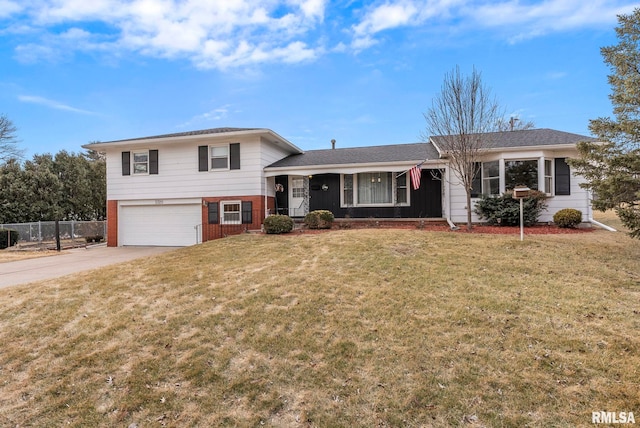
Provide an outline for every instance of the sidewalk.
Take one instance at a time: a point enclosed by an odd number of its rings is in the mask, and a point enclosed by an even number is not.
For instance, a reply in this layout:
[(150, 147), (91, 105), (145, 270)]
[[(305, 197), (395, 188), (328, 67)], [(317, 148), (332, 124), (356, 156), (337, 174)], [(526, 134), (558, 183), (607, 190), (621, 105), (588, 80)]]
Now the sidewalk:
[(103, 245), (62, 251), (60, 255), (22, 260), (4, 263), (0, 263), (0, 288), (55, 278), (101, 267), (159, 254), (177, 249), (179, 247), (107, 247)]

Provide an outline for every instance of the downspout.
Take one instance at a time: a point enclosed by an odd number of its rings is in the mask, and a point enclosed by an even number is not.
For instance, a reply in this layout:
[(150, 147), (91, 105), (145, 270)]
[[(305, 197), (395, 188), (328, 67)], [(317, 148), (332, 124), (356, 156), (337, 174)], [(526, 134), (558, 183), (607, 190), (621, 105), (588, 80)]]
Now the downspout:
[(446, 220), (451, 230), (456, 230), (459, 228), (454, 223), (451, 218), (451, 195), (450, 182), (451, 184), (450, 175), (450, 168), (447, 164), (446, 169), (446, 187), (445, 191), (447, 211), (446, 216)]
[(593, 209), (590, 201), (590, 197), (591, 192), (589, 191), (590, 192), (586, 192), (587, 201), (588, 219), (590, 223), (601, 228), (611, 232), (616, 232), (618, 231), (614, 228), (597, 221), (593, 218)]
[(261, 229), (264, 229), (264, 219), (268, 218), (269, 213), (268, 204), (268, 190), (269, 186), (268, 177), (265, 177), (264, 201), (264, 214), (261, 226)]

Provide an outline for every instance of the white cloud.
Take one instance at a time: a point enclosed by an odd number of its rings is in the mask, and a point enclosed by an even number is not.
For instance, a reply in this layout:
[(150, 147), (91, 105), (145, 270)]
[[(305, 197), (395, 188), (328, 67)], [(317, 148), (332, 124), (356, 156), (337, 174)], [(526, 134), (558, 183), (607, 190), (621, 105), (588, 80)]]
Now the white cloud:
[(325, 0), (90, 0), (0, 0), (0, 24), (7, 22), (0, 34), (13, 34), (20, 40), (15, 53), (22, 61), (55, 60), (79, 52), (98, 52), (115, 57), (128, 53), (164, 58), (187, 59), (197, 67), (225, 69), (269, 62), (296, 63), (313, 60), (328, 52), (339, 52), (347, 50), (361, 51), (379, 43), (383, 34), (391, 30), (419, 28), (433, 31), (436, 37), (448, 37), (453, 28), (466, 36), (481, 29), (494, 32), (513, 42), (547, 33), (602, 26), (609, 28), (615, 23), (617, 14), (630, 12), (636, 3), (631, 0), (477, 0), (376, 0), (360, 8), (354, 2), (336, 3)]
[(83, 114), (88, 115), (95, 115), (97, 113), (86, 110), (80, 109), (61, 103), (57, 101), (38, 96), (25, 95), (21, 95), (17, 97), (19, 101), (23, 102), (36, 104), (58, 110), (69, 111), (75, 113)]
[(539, 2), (525, 4), (514, 0), (500, 3), (489, 3), (472, 8), (469, 12), (474, 18), (475, 23), (481, 26), (489, 28), (501, 28), (509, 34), (509, 39), (513, 42), (554, 32), (613, 25), (617, 22), (617, 15), (631, 12), (636, 6), (627, 2), (606, 0), (592, 0), (588, 2), (581, 0), (547, 0)]
[(22, 6), (18, 2), (9, 0), (0, 0), (0, 18), (7, 17), (17, 13), (22, 10)]
[(190, 119), (186, 122), (177, 126), (180, 128), (188, 128), (194, 126), (199, 126), (199, 124), (203, 123), (219, 121), (226, 119), (228, 116), (230, 105), (224, 105), (224, 106), (217, 108), (201, 114), (195, 116)]
[(368, 7), (359, 22), (352, 26), (353, 39), (350, 46), (357, 51), (379, 43), (377, 37), (379, 33), (396, 28), (424, 26), (458, 28), (468, 31), (461, 33), (468, 35), (470, 30), (476, 31), (480, 28), (498, 32), (508, 40), (513, 42), (550, 33), (578, 29), (600, 27), (610, 27), (617, 22), (617, 15), (631, 13), (638, 3), (631, 0), (547, 0), (537, 1), (505, 0), (501, 1), (481, 0), (385, 0)]
[[(309, 33), (316, 30), (324, 18), (327, 0), (170, 0), (31, 0), (22, 13), (23, 20), (41, 31), (40, 41), (35, 40), (18, 45), (17, 54), (25, 61), (35, 61), (39, 57), (49, 61), (57, 54), (62, 56), (66, 52), (96, 50), (116, 52), (126, 51), (140, 53), (148, 56), (191, 59), (196, 66), (208, 68), (225, 68), (269, 61), (300, 62), (317, 57), (325, 49), (309, 39)], [(88, 34), (78, 34), (83, 42), (73, 47), (69, 42), (70, 34), (56, 30), (71, 26), (85, 29)]]

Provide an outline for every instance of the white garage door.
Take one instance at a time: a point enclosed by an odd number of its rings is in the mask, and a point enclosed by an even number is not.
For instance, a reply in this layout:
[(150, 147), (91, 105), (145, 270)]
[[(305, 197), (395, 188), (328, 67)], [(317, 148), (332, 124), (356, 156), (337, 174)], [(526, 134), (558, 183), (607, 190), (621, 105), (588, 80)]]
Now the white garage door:
[(195, 227), (201, 223), (201, 205), (187, 204), (182, 205), (155, 205), (133, 206), (122, 206), (119, 215), (119, 228), (118, 239), (120, 245), (159, 246), (187, 246), (197, 244), (201, 238), (197, 235), (201, 230)]

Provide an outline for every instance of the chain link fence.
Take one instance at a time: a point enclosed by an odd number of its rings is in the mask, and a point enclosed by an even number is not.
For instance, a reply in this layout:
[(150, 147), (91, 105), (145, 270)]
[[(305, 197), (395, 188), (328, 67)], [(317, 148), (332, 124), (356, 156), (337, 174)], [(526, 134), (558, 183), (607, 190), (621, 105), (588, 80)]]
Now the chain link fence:
[[(63, 246), (79, 246), (91, 243), (103, 242), (105, 240), (107, 228), (106, 221), (59, 221), (59, 228), (60, 239)], [(56, 221), (44, 221), (42, 222), (5, 224), (0, 224), (0, 234), (3, 229), (16, 230), (19, 235), (17, 246), (21, 247), (43, 247), (56, 245)]]

